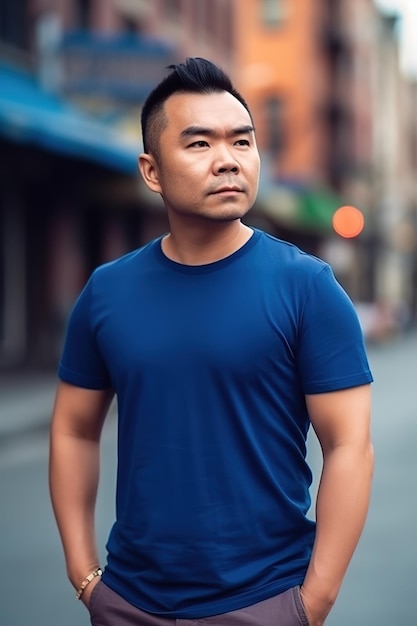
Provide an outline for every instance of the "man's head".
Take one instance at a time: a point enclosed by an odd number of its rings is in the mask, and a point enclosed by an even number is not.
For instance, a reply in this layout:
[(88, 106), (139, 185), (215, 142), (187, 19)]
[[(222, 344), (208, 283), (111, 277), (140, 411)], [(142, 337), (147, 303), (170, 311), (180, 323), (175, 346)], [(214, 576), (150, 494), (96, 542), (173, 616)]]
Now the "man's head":
[(188, 58), (185, 62), (168, 66), (172, 71), (148, 96), (142, 109), (141, 120), (144, 151), (158, 159), (159, 151), (159, 138), (167, 123), (164, 106), (169, 97), (178, 93), (184, 93), (207, 94), (221, 92), (228, 92), (238, 100), (246, 109), (251, 117), (249, 107), (241, 95), (234, 87), (228, 75), (211, 62), (202, 58)]
[(142, 116), (145, 150), (139, 157), (139, 168), (144, 181), (148, 188), (163, 198), (171, 226), (188, 223), (226, 222), (241, 219), (253, 205), (258, 190), (260, 162), (252, 119), (246, 103), (234, 89), (229, 78), (212, 63), (203, 59), (188, 59), (185, 64), (181, 64), (151, 93), (144, 106)]

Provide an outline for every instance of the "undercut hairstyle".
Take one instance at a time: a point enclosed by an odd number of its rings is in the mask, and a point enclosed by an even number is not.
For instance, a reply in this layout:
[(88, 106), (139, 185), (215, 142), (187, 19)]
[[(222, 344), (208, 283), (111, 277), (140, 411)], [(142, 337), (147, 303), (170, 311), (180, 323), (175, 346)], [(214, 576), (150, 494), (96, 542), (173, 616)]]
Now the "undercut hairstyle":
[(159, 138), (167, 123), (164, 105), (167, 99), (175, 93), (191, 93), (208, 94), (222, 92), (228, 92), (236, 98), (247, 110), (252, 122), (252, 117), (248, 105), (242, 96), (234, 87), (228, 75), (213, 63), (203, 58), (196, 57), (186, 59), (185, 63), (173, 64), (166, 68), (172, 70), (150, 93), (144, 103), (141, 114), (141, 122), (144, 152), (151, 154), (157, 159), (159, 158)]

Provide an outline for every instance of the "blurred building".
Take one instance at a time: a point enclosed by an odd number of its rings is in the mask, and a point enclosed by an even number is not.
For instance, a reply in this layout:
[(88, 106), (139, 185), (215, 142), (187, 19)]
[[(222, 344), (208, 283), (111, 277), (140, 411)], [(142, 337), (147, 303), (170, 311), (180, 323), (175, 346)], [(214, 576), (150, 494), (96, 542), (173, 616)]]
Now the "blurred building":
[[(2, 178), (0, 191), (0, 367), (55, 365), (60, 346), (64, 323), (75, 298), (94, 266), (137, 245), (140, 231), (146, 228), (146, 220), (137, 208), (142, 192), (136, 172), (138, 145), (116, 130), (107, 120), (89, 116), (65, 99), (52, 78), (57, 67), (52, 60), (44, 65), (39, 48), (39, 22), (35, 2), (13, 1), (0, 3), (0, 151)], [(52, 30), (41, 41), (57, 41), (56, 30)], [(57, 7), (59, 3), (51, 2), (50, 7)]]
[(396, 17), (381, 16), (378, 26), (379, 47), (375, 60), (377, 78), (374, 83), (373, 106), (374, 122), (374, 149), (373, 160), (374, 166), (372, 184), (374, 195), (373, 212), (376, 247), (375, 262), (374, 299), (391, 307), (395, 305), (417, 321), (417, 121), (416, 112), (417, 81), (405, 79), (399, 71), (399, 54), (394, 35)]
[(137, 174), (136, 161), (141, 148), (140, 125), (140, 108), (146, 94), (163, 76), (167, 65), (187, 55), (206, 56), (227, 63), (232, 51), (232, 0), (193, 2), (122, 0), (6, 0), (0, 4), (0, 151), (2, 162), (2, 184), (0, 192), (0, 367), (29, 366), (54, 366), (59, 353), (65, 321), (76, 296), (94, 267), (144, 243), (168, 228), (161, 200), (148, 192)]
[(344, 185), (346, 198), (365, 212), (368, 226), (362, 238), (363, 245), (354, 264), (358, 298), (376, 303), (400, 321), (410, 316), (416, 318), (416, 209), (417, 197), (415, 180), (417, 119), (415, 115), (415, 82), (400, 71), (398, 31), (398, 16), (381, 13), (370, 0), (355, 0), (355, 2), (345, 2), (343, 21), (346, 25), (353, 52), (351, 69), (352, 81), (345, 95), (352, 109), (352, 160)]
[[(62, 322), (91, 269), (108, 255), (107, 247), (113, 247), (112, 252), (125, 250), (123, 238), (131, 237), (134, 246), (133, 230), (139, 227), (140, 217), (135, 210), (140, 196), (136, 174), (136, 152), (107, 126), (95, 121), (64, 101), (43, 91), (31, 73), (0, 59), (0, 147), (1, 169), (0, 208), (0, 363), (8, 366), (25, 362), (48, 362), (56, 357)], [(123, 223), (114, 224), (113, 216), (116, 211), (124, 214)], [(114, 189), (124, 189), (124, 194), (116, 194)]]
[[(0, 143), (3, 181), (0, 191), (0, 367), (25, 364), (55, 365), (66, 317), (79, 290), (94, 267), (145, 242), (168, 228), (161, 200), (147, 191), (136, 172), (136, 158), (141, 146), (139, 117), (144, 97), (163, 76), (167, 65), (189, 56), (208, 56), (228, 71), (248, 101), (254, 115), (263, 164), (260, 194), (248, 221), (330, 260), (339, 278), (355, 300), (388, 302), (389, 306), (404, 303), (417, 314), (416, 185), (417, 138), (415, 113), (416, 87), (399, 72), (395, 18), (382, 15), (371, 0), (5, 0), (0, 3)], [(356, 205), (367, 218), (364, 232), (353, 240), (340, 239), (332, 229), (332, 215), (341, 203)]]
[(342, 202), (340, 193), (343, 189), (343, 176), (350, 153), (344, 137), (348, 136), (346, 103), (342, 99), (340, 88), (347, 76), (343, 59), (348, 52), (346, 38), (340, 30), (337, 2), (298, 0), (266, 1), (250, 0), (244, 4), (235, 2), (235, 42), (234, 69), (238, 85), (249, 101), (256, 121), (258, 140), (263, 155), (266, 172), (264, 189), (261, 194), (262, 213), (274, 224), (277, 231), (308, 250), (317, 253), (331, 232), (331, 219), (334, 212)]
[[(341, 281), (355, 300), (380, 303), (391, 310), (404, 308), (416, 315), (416, 152), (415, 83), (400, 72), (397, 18), (381, 13), (372, 0), (249, 0), (244, 4), (236, 2), (234, 72), (240, 89), (247, 95), (258, 126), (258, 138), (268, 169), (267, 182), (261, 196), (262, 214), (276, 225), (277, 232), (329, 260)], [(344, 240), (334, 234), (330, 225), (333, 212), (341, 202), (358, 207), (365, 215), (367, 225), (361, 235), (351, 240)]]

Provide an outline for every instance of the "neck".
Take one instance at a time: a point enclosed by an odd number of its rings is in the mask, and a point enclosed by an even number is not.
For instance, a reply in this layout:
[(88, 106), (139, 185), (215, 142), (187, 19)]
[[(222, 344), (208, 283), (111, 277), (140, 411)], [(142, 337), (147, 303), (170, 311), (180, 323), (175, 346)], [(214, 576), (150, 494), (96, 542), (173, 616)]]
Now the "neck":
[(234, 253), (246, 243), (252, 235), (254, 231), (238, 220), (225, 223), (213, 223), (210, 228), (200, 229), (196, 228), (182, 229), (178, 232), (171, 226), (171, 232), (162, 239), (162, 250), (169, 259), (185, 265), (203, 265), (220, 260)]

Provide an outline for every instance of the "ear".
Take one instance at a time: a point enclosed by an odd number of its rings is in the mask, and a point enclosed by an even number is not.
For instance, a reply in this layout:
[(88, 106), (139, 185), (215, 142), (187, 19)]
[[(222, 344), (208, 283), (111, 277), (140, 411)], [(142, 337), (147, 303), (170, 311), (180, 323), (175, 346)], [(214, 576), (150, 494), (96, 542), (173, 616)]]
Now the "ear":
[(142, 153), (139, 157), (138, 162), (138, 167), (144, 181), (148, 188), (153, 192), (161, 194), (162, 190), (159, 180), (159, 176), (158, 167), (154, 158), (151, 154), (146, 153)]

